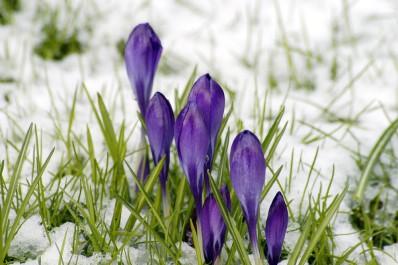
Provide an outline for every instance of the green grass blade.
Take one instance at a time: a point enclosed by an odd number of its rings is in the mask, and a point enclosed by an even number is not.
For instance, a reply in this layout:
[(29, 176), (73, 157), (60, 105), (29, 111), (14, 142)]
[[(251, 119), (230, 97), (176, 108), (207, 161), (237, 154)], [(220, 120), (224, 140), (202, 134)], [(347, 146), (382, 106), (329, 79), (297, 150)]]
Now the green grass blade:
[(186, 102), (188, 98), (189, 93), (195, 80), (197, 73), (197, 66), (195, 66), (189, 78), (182, 91), (182, 93), (180, 97), (176, 100), (175, 113), (179, 113)]
[(221, 152), (219, 165), (218, 172), (218, 177), (219, 175), (218, 182), (218, 186), (221, 187), (221, 184), (223, 180), (223, 177), (225, 173), (225, 171), (228, 171), (228, 151), (230, 139), (230, 131), (228, 127), (228, 129), (225, 138), (223, 141), (223, 146)]
[(197, 232), (193, 223), (191, 219), (190, 220), (190, 226), (192, 234), (192, 240), (194, 245), (195, 251), (196, 252), (197, 264), (203, 264), (202, 258), (202, 254), (200, 248), (201, 243), (199, 241)]
[(174, 245), (169, 245), (161, 235), (154, 229), (153, 229), (151, 225), (146, 222), (144, 218), (140, 215), (139, 211), (132, 205), (119, 195), (116, 195), (116, 199), (121, 201), (123, 204), (131, 213), (145, 228), (149, 230), (154, 237), (158, 240), (160, 244), (162, 244), (165, 248), (168, 254), (177, 260), (178, 255), (178, 251)]
[(98, 105), (102, 120), (104, 131), (103, 131), (105, 139), (106, 142), (111, 155), (114, 162), (118, 161), (119, 159), (118, 147), (118, 143), (115, 131), (110, 117), (102, 98), (100, 94), (97, 94), (98, 100)]
[(342, 193), (335, 197), (333, 201), (327, 210), (325, 215), (321, 221), (314, 235), (311, 236), (311, 239), (306, 250), (301, 258), (299, 265), (302, 265), (306, 263), (313, 250), (333, 217), (337, 212), (340, 206), (340, 205), (344, 198), (347, 190), (347, 186), (343, 191)]
[(366, 162), (365, 167), (360, 178), (360, 182), (359, 183), (358, 188), (354, 195), (354, 199), (359, 202), (363, 200), (363, 195), (367, 185), (369, 179), (375, 165), (379, 159), (383, 151), (390, 140), (397, 130), (398, 128), (398, 119), (394, 120), (383, 132), (371, 150)]
[[(100, 242), (102, 242), (101, 234), (98, 230), (96, 224), (91, 222), (90, 219), (89, 215), (81, 205), (75, 201), (70, 201), (73, 202), (75, 206), (81, 215), (86, 221), (91, 232), (92, 233), (87, 233), (88, 238), (89, 238), (93, 248), (96, 251), (101, 251)], [(78, 226), (80, 227), (84, 227), (84, 225), (80, 219), (80, 217), (76, 214), (74, 210), (69, 207), (69, 205), (65, 205)]]
[(301, 252), (305, 245), (305, 240), (309, 237), (313, 224), (313, 218), (314, 220), (313, 212), (310, 212), (310, 216), (308, 216), (308, 217), (303, 230), (301, 233), (299, 238), (295, 244), (295, 246), (290, 255), (287, 265), (296, 265)]
[(136, 174), (133, 173), (132, 175), (137, 186), (145, 201), (149, 207), (150, 210), (165, 234), (167, 234), (167, 230), (166, 225), (163, 221), (159, 214), (158, 210), (154, 205), (150, 199), (148, 194), (138, 178), (137, 178)]
[[(162, 169), (165, 158), (162, 158), (155, 168), (152, 170), (145, 184), (144, 189), (147, 194), (151, 191), (152, 191), (154, 186), (158, 181), (160, 173)], [(141, 192), (137, 197), (134, 205), (137, 213), (138, 212), (139, 213), (142, 209), (145, 203), (145, 197)], [(136, 220), (132, 214), (129, 219), (126, 225), (126, 230), (129, 231), (133, 228)], [(126, 161), (126, 164), (131, 174), (134, 174), (134, 172), (128, 163)]]
[(278, 178), (282, 170), (283, 166), (280, 166), (277, 170), (273, 175), (271, 179), (268, 181), (263, 190), (261, 194), (261, 198), (260, 202), (262, 202)]
[(272, 159), (278, 145), (282, 137), (283, 136), (288, 124), (288, 122), (286, 122), (281, 131), (277, 133), (274, 141), (268, 153), (265, 153), (266, 159), (266, 164), (270, 163), (271, 158)]
[[(20, 225), (20, 222), (23, 216), (24, 216), (25, 210), (28, 204), (31, 197), (34, 193), (36, 186), (44, 173), (51, 158), (55, 150), (56, 149), (52, 149), (45, 162), (42, 166), (41, 169), (33, 181), (30, 185), (26, 194), (21, 204), (16, 212), (16, 216), (7, 238), (5, 244), (3, 251), (7, 252), (11, 244), (11, 242), (18, 229)], [(0, 261), (1, 261), (5, 258), (4, 257), (0, 257)]]
[(18, 182), (27, 153), (28, 147), (32, 134), (33, 123), (31, 124), (26, 134), (16, 162), (14, 168), (13, 173), (11, 177), (9, 186), (5, 200), (2, 206), (1, 219), (6, 221), (2, 221), (2, 229), (3, 233), (7, 234), (7, 228), (8, 224), (7, 220), (12, 206), (13, 197), (18, 185)]
[[(172, 213), (172, 219), (171, 223), (174, 228), (178, 227), (178, 224), (180, 220), (180, 218), (179, 218), (183, 210), (183, 207), (184, 197), (186, 194), (184, 191), (186, 187), (186, 181), (187, 181), (185, 177), (182, 177), (180, 181), (177, 190), (177, 196), (175, 200), (175, 202)], [(173, 238), (177, 239), (179, 235), (177, 234), (178, 235), (173, 235)]]
[(96, 166), (95, 151), (93, 142), (92, 138), (91, 133), (88, 127), (87, 128), (87, 141), (89, 160), (90, 160), (91, 172), (90, 176), (91, 176), (93, 182), (96, 183), (97, 183), (98, 180)]
[(279, 111), (279, 112), (269, 130), (269, 131), (266, 136), (262, 143), (262, 149), (265, 154), (270, 144), (272, 139), (276, 136), (278, 128), (285, 111), (285, 107), (283, 105)]

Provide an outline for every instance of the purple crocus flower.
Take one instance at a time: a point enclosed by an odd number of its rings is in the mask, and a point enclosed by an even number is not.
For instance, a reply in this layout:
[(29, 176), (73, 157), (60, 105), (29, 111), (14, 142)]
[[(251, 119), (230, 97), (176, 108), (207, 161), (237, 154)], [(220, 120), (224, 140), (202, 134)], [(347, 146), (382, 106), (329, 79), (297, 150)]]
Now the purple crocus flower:
[(175, 139), (179, 160), (186, 176), (195, 200), (197, 213), (199, 213), (202, 206), (202, 197), (203, 183), (204, 165), (206, 161), (207, 152), (210, 141), (206, 126), (196, 104), (192, 102), (188, 102), (188, 103), (179, 114), (176, 120), (175, 127)]
[(210, 143), (208, 153), (209, 160), (208, 165), (208, 169), (210, 169), (217, 137), (218, 132), (220, 128), (223, 116), (225, 105), (225, 98), (224, 93), (220, 85), (214, 80), (213, 80), (209, 74), (205, 74), (198, 79), (194, 84), (188, 98), (188, 101), (196, 103), (206, 125), (208, 129), (210, 137)]
[(154, 96), (151, 99), (148, 105), (145, 117), (148, 137), (155, 165), (160, 161), (163, 156), (165, 156), (165, 162), (161, 173), (160, 174), (160, 180), (163, 196), (166, 196), (166, 184), (168, 173), (170, 157), (170, 148), (174, 135), (174, 124), (175, 122), (172, 108), (166, 97), (161, 92), (156, 92)]
[(162, 51), (162, 46), (159, 38), (148, 23), (144, 23), (142, 24), (138, 24), (132, 31), (127, 41), (124, 54), (127, 72), (129, 79), (137, 100), (141, 114), (144, 116), (146, 111), (152, 88), (153, 80)]
[(261, 193), (262, 191), (265, 179), (265, 160), (261, 145), (257, 137), (251, 132), (246, 130), (237, 135), (232, 144), (230, 155), (230, 174), (232, 184), (241, 205), (248, 228), (249, 234), (253, 249), (257, 255), (258, 252), (256, 226), (258, 218), (258, 211)]
[[(220, 255), (223, 245), (225, 241), (226, 229), (226, 225), (225, 223), (218, 205), (213, 195), (209, 194), (205, 201), (201, 212), (199, 216), (202, 232), (202, 236), (204, 256), (206, 264), (214, 264), (217, 259)], [(221, 193), (225, 203), (229, 210), (231, 207), (231, 203), (229, 191), (226, 185), (221, 189)]]
[(288, 213), (286, 205), (282, 195), (279, 191), (274, 198), (272, 202), (269, 210), (265, 229), (265, 233), (267, 244), (268, 251), (267, 256), (268, 263), (271, 265), (277, 265), (279, 261), (282, 249), (282, 247), (288, 223)]

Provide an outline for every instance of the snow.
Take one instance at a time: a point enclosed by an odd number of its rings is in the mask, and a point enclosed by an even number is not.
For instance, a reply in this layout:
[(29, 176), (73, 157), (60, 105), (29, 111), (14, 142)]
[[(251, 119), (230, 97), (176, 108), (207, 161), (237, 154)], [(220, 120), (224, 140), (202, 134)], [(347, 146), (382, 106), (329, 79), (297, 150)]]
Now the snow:
[[(58, 264), (61, 256), (64, 263), (72, 262), (72, 264), (91, 265), (95, 265), (110, 259), (110, 257), (99, 253), (95, 253), (90, 257), (86, 257), (82, 255), (77, 255), (72, 253), (73, 234), (75, 229), (75, 224), (71, 223), (65, 223), (52, 231), (50, 236), (52, 241), (51, 245), (47, 246), (44, 251), (40, 256), (40, 261), (31, 259), (26, 262), (21, 264), (28, 265), (33, 265), (38, 264), (49, 265)], [(28, 232), (24, 233), (25, 241), (34, 238), (34, 236), (28, 237), (33, 231), (39, 227), (35, 226), (30, 226), (29, 228), (33, 229)], [(15, 250), (26, 249), (23, 245)], [(36, 243), (37, 238), (32, 240), (32, 243)], [(21, 253), (16, 252), (21, 258)]]
[(392, 244), (394, 245), (386, 246), (383, 250), (383, 252), (380, 251), (376, 252), (376, 254), (381, 265), (382, 264), (398, 264), (398, 244)]
[[(66, 131), (69, 110), (75, 90), (84, 81), (91, 95), (101, 92), (118, 125), (124, 120), (130, 130), (135, 126), (137, 110), (122, 61), (115, 47), (119, 39), (125, 39), (134, 25), (148, 20), (159, 34), (168, 60), (181, 66), (169, 74), (157, 73), (153, 91), (159, 90), (173, 102), (174, 88), (182, 88), (194, 66), (198, 66), (199, 73), (210, 72), (220, 83), (236, 91), (234, 119), (241, 119), (245, 128), (256, 130), (258, 126), (253, 117), (253, 102), (256, 97), (264, 98), (270, 72), (278, 79), (279, 92), (271, 92), (267, 107), (275, 113), (283, 102), (286, 106), (286, 119), (291, 123), (294, 112), (296, 123), (292, 134), (285, 134), (272, 165), (276, 168), (284, 164), (284, 171), (279, 182), (285, 183), (293, 147), (295, 159), (292, 190), (288, 193), (292, 209), (298, 209), (309, 168), (296, 169), (299, 157), (308, 165), (312, 160), (318, 147), (319, 151), (316, 167), (320, 176), (314, 189), (329, 182), (333, 165), (336, 171), (331, 191), (333, 195), (341, 191), (348, 180), (354, 190), (360, 173), (348, 148), (366, 155), (383, 130), (397, 114), (398, 92), (398, 74), (392, 58), (398, 53), (396, 33), (398, 4), (395, 0), (327, 1), (308, 0), (258, 1), (221, 0), (213, 1), (138, 1), (55, 1), (45, 0), (40, 2), (24, 0), (22, 11), (16, 15), (14, 24), (0, 28), (0, 77), (10, 77), (18, 81), (11, 84), (0, 84), (0, 140), (16, 139), (19, 126), (25, 131), (30, 122), (34, 122), (46, 137), (54, 131), (54, 107), (60, 112), (62, 130)], [(40, 255), (42, 264), (58, 264), (59, 249), (65, 239), (64, 260), (78, 259), (79, 264), (97, 264), (103, 257), (97, 254), (89, 258), (70, 254), (74, 224), (67, 223), (51, 232), (52, 244), (48, 242), (38, 216), (34, 215), (25, 221), (12, 244), (12, 253), (21, 253), (33, 259)], [(34, 46), (41, 38), (40, 29), (44, 20), (35, 14), (39, 5), (60, 9), (60, 25), (88, 25), (93, 32), (82, 31), (82, 38), (89, 46), (83, 55), (72, 55), (59, 62), (43, 61), (32, 53)], [(336, 141), (330, 139), (304, 144), (302, 138), (312, 130), (301, 121), (328, 132), (334, 131), (339, 125), (326, 119), (319, 107), (325, 107), (340, 93), (344, 94), (329, 109), (341, 118), (353, 116), (367, 106), (371, 109), (360, 116), (358, 125), (351, 128), (340, 128), (335, 135)], [(314, 60), (312, 69), (306, 68), (306, 57), (296, 52), (292, 56), (299, 80), (311, 80), (317, 88), (313, 91), (298, 90), (288, 80), (290, 71), (281, 42), (282, 33), (279, 18), (293, 48), (312, 51), (313, 55), (322, 57), (319, 62)], [(87, 100), (83, 92), (77, 101), (74, 129), (78, 135), (83, 136), (89, 123), (98, 155), (104, 145)], [(334, 224), (338, 254), (359, 241), (359, 236), (348, 222), (348, 215), (340, 214)], [(397, 259), (397, 245), (392, 245), (377, 254), (381, 264), (393, 264)], [(261, 222), (265, 223), (267, 209), (278, 187), (273, 187), (261, 206)], [(330, 80), (330, 65), (336, 54), (339, 67), (337, 84)], [(138, 263), (145, 264), (145, 251), (129, 248), (128, 252)], [(184, 253), (191, 253), (183, 258), (185, 264), (194, 264), (194, 251), (183, 244)], [(61, 151), (63, 146), (53, 140), (44, 142), (43, 154), (47, 154), (55, 144)], [(80, 12), (72, 19), (66, 11), (66, 2)], [(132, 151), (140, 142), (135, 129), (135, 136), (128, 144)], [(288, 232), (286, 243), (290, 247), (298, 233)], [(349, 86), (349, 82), (369, 64), (370, 65), (360, 78)], [(348, 195), (340, 210), (348, 210), (351, 202)], [(9, 150), (10, 160), (15, 162), (16, 150)], [(332, 38), (343, 44), (333, 48)], [(45, 174), (44, 180), (47, 184), (53, 175)], [(359, 256), (362, 249), (358, 248), (351, 256)], [(125, 208), (122, 222), (126, 221), (128, 213)], [(344, 14), (344, 1), (350, 6)], [(10, 97), (10, 103), (4, 100), (5, 93)], [(277, 16), (276, 1), (282, 17)], [(247, 60), (249, 67), (242, 64), (241, 59)], [(137, 163), (136, 155), (128, 162)], [(50, 163), (50, 169), (56, 167), (58, 163)], [(56, 101), (53, 106), (50, 91)], [(112, 201), (106, 211), (112, 211)], [(33, 260), (24, 264), (38, 264)], [(350, 39), (357, 39), (352, 44), (348, 43)], [(227, 95), (227, 104), (232, 101)], [(26, 177), (30, 172), (26, 166)], [(59, 154), (53, 160), (60, 160)]]
[(8, 253), (10, 257), (20, 257), (35, 258), (44, 252), (50, 245), (48, 240), (45, 234), (45, 230), (41, 224), (41, 217), (37, 215), (34, 215), (23, 223), (11, 244), (10, 249)]

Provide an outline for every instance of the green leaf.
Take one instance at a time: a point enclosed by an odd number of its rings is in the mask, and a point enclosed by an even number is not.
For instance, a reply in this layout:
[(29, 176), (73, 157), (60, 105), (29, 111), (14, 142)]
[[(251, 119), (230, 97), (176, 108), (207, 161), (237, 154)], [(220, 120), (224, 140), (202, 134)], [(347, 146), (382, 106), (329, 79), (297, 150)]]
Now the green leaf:
[[(190, 220), (190, 226), (192, 234), (192, 238), (196, 254), (197, 262), (197, 264), (203, 264), (202, 258), (201, 247), (201, 242), (199, 242), (198, 235), (194, 225), (191, 219)], [(200, 232), (199, 230), (198, 232)]]
[(379, 159), (386, 146), (391, 139), (393, 135), (394, 135), (398, 128), (398, 119), (394, 120), (383, 132), (371, 150), (365, 164), (365, 167), (361, 175), (359, 184), (357, 190), (354, 195), (354, 199), (359, 202), (363, 200), (363, 195), (367, 185), (369, 179), (375, 165)]
[[(183, 211), (183, 207), (184, 197), (186, 194), (184, 191), (186, 187), (186, 179), (184, 176), (179, 182), (178, 188), (177, 189), (175, 202), (172, 213), (172, 218), (171, 225), (172, 223), (172, 228), (177, 228), (179, 227), (178, 224), (180, 222), (180, 218)], [(176, 229), (174, 229), (175, 233), (177, 233), (172, 237), (175, 239), (179, 238), (183, 233), (181, 233)]]
[(270, 128), (268, 133), (262, 143), (262, 149), (265, 154), (270, 144), (272, 139), (277, 135), (277, 130), (278, 132), (279, 125), (284, 114), (285, 108), (286, 107), (282, 106), (278, 114)]
[(4, 220), (8, 219), (9, 213), (10, 212), (13, 198), (18, 185), (18, 181), (22, 170), (23, 165), (25, 160), (29, 142), (31, 138), (33, 125), (31, 124), (26, 134), (21, 148), (16, 162), (14, 168), (12, 176), (11, 176), (6, 198), (2, 207), (1, 217), (0, 220), (2, 220), (2, 232), (7, 232), (7, 229), (8, 223), (3, 221)]
[(195, 80), (197, 73), (197, 66), (195, 66), (186, 84), (185, 85), (181, 96), (177, 98), (176, 103), (175, 109), (175, 113), (179, 113), (184, 105), (186, 104), (188, 97), (190, 91)]
[(145, 189), (141, 183), (139, 179), (138, 181), (137, 175), (132, 172), (132, 175), (137, 186), (139, 190), (140, 194), (142, 194), (143, 197), (153, 215), (163, 230), (164, 234), (168, 234), (168, 232), (165, 224), (159, 214), (157, 209), (154, 205), (150, 199), (148, 194), (145, 190)]
[(319, 221), (321, 221), (316, 230), (314, 234), (311, 235), (311, 239), (306, 250), (305, 250), (303, 255), (301, 258), (299, 265), (302, 265), (306, 263), (313, 250), (333, 217), (337, 212), (340, 206), (340, 205), (344, 198), (347, 190), (347, 186), (343, 191), (342, 193), (335, 197), (322, 219)]
[(106, 142), (111, 155), (114, 161), (115, 162), (119, 160), (118, 146), (118, 142), (114, 128), (110, 117), (102, 98), (100, 94), (97, 94), (98, 100), (98, 105), (101, 115), (104, 131), (103, 131), (105, 139)]
[[(160, 173), (162, 169), (165, 158), (162, 158), (156, 166), (151, 172), (145, 184), (144, 189), (146, 193), (147, 194), (152, 191), (154, 186), (158, 181)], [(134, 204), (137, 213), (138, 212), (139, 213), (142, 209), (146, 200), (145, 201), (145, 196), (143, 193), (139, 193), (138, 197), (136, 198), (135, 205)], [(133, 214), (129, 218), (128, 222), (127, 222), (125, 230), (130, 231), (134, 226), (136, 219)], [(126, 161), (126, 164), (131, 174), (134, 174), (134, 172), (128, 163)]]
[(169, 245), (161, 235), (154, 229), (153, 229), (151, 225), (146, 222), (137, 209), (123, 198), (121, 196), (117, 195), (116, 194), (116, 199), (121, 201), (123, 204), (131, 213), (135, 218), (137, 220), (144, 226), (146, 230), (147, 228), (150, 232), (159, 242), (161, 244), (165, 247), (166, 252), (176, 260), (178, 259), (178, 251), (174, 245)]
[[(0, 251), (0, 262), (4, 262), (3, 261), (7, 253), (12, 241), (20, 226), (20, 222), (23, 217), (25, 213), (25, 210), (29, 202), (31, 197), (34, 193), (36, 186), (39, 182), (53, 154), (55, 149), (52, 149), (45, 162), (42, 166), (40, 170), (37, 174), (33, 181), (29, 186), (28, 190), (22, 202), (19, 207), (16, 211), (16, 216), (9, 232), (2, 234), (0, 239), (5, 241), (4, 247)], [(8, 227), (8, 216), (3, 215), (0, 219), (7, 218), (7, 222), (6, 223)], [(25, 140), (29, 140), (29, 130)], [(2, 231), (7, 232), (7, 227), (5, 230), (3, 227)], [(13, 193), (9, 196), (14, 196), (15, 194)], [(14, 177), (19, 177), (19, 173), (18, 175)], [(32, 126), (28, 129), (31, 130)], [(22, 153), (26, 151), (21, 151)]]
[(265, 186), (261, 194), (260, 204), (264, 199), (265, 197), (268, 193), (278, 178), (282, 170), (283, 166), (280, 166), (277, 170), (273, 175), (271, 179), (269, 180)]
[[(340, 205), (344, 198), (347, 191), (347, 187), (346, 186), (342, 193), (336, 196), (335, 197), (329, 207), (321, 215), (319, 219), (315, 219), (315, 211), (310, 211), (305, 222), (304, 228), (298, 240), (295, 245), (288, 262), (288, 265), (293, 265), (297, 264), (302, 265), (306, 263), (312, 252), (321, 238), (327, 227), (339, 209)], [(307, 238), (311, 238), (307, 245), (307, 248), (303, 251), (305, 246), (305, 242)], [(303, 253), (299, 262), (298, 261), (301, 253)], [(318, 199), (317, 205), (320, 203)]]

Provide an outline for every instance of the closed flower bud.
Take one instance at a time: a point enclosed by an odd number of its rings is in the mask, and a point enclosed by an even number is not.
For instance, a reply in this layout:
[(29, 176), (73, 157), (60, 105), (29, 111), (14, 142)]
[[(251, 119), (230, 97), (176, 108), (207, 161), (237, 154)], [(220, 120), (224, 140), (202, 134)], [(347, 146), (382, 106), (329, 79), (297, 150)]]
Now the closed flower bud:
[(163, 194), (165, 195), (166, 184), (168, 173), (170, 157), (170, 148), (174, 135), (174, 116), (172, 108), (169, 102), (164, 95), (159, 92), (156, 92), (149, 102), (145, 117), (148, 138), (152, 153), (153, 158), (155, 165), (160, 161), (163, 156), (165, 156), (165, 162), (161, 173), (160, 174), (160, 178)]
[(198, 109), (195, 103), (191, 102), (185, 106), (176, 119), (175, 128), (175, 139), (179, 160), (187, 179), (194, 198), (196, 203), (196, 209), (199, 213), (202, 205), (203, 176), (204, 174), (204, 165), (206, 161), (207, 152), (210, 141), (206, 126)]
[[(202, 210), (199, 216), (202, 231), (203, 251), (206, 264), (213, 264), (220, 255), (222, 250), (223, 245), (225, 241), (226, 229), (226, 225), (225, 223), (218, 205), (215, 199), (211, 193), (206, 199), (203, 206)], [(231, 202), (229, 193), (228, 189), (225, 185), (221, 191), (224, 201), (229, 210), (231, 207)]]
[(162, 46), (159, 38), (148, 23), (144, 23), (136, 26), (131, 33), (126, 44), (124, 54), (127, 73), (138, 103), (141, 114), (145, 116), (146, 110), (151, 93), (153, 81), (154, 77), (162, 51)]
[(190, 93), (188, 100), (191, 102), (195, 102), (199, 110), (208, 129), (210, 137), (210, 143), (208, 153), (209, 159), (209, 163), (211, 163), (213, 156), (218, 132), (220, 128), (223, 116), (225, 105), (225, 98), (223, 90), (217, 82), (211, 78), (210, 74), (205, 74), (198, 79), (194, 84)]
[(277, 265), (279, 261), (286, 232), (288, 223), (288, 213), (286, 205), (282, 195), (279, 191), (274, 198), (272, 202), (269, 210), (265, 229), (265, 233), (267, 244), (268, 253), (267, 254), (267, 258), (269, 265)]
[(230, 155), (230, 175), (232, 184), (236, 194), (240, 202), (248, 228), (250, 238), (254, 251), (258, 252), (256, 226), (258, 218), (258, 211), (261, 194), (265, 180), (265, 160), (261, 145), (257, 137), (251, 132), (246, 130), (237, 135), (232, 144)]

